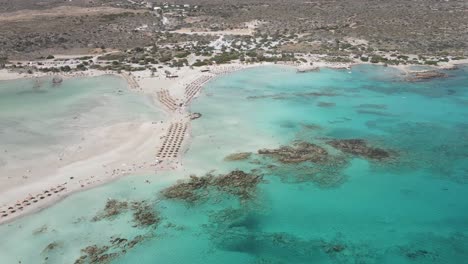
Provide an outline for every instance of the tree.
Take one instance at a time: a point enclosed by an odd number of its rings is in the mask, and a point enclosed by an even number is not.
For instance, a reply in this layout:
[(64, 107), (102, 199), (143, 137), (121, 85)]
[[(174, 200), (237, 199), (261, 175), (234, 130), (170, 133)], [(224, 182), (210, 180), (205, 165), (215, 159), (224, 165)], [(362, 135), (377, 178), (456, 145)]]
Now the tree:
[(64, 72), (68, 72), (72, 70), (71, 69), (70, 66), (67, 65), (65, 66), (60, 67), (60, 70)]
[(77, 64), (77, 69), (82, 71), (86, 70), (86, 68), (84, 64), (79, 64), (78, 66)]

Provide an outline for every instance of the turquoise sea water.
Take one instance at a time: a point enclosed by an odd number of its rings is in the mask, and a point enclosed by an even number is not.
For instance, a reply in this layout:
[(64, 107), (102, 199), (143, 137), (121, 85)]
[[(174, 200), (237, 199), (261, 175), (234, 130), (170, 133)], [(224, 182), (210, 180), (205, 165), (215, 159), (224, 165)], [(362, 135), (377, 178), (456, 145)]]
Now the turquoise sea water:
[[(468, 68), (448, 71), (449, 78), (407, 83), (400, 72), (390, 68), (360, 65), (349, 70), (324, 70), (299, 75), (292, 69), (280, 67), (260, 67), (234, 73), (211, 81), (191, 107), (191, 111), (202, 113), (202, 118), (192, 121), (193, 142), (184, 159), (185, 170), (151, 175), (135, 175), (96, 189), (73, 195), (51, 208), (0, 227), (0, 246), (1, 263), (73, 263), (84, 253), (79, 251), (90, 245), (108, 246), (106, 254), (117, 253), (106, 259), (113, 263), (419, 263), (465, 263), (468, 256), (468, 98)], [(174, 183), (175, 179), (186, 178), (192, 173), (200, 176), (212, 170), (216, 174), (226, 173), (235, 169), (254, 170), (263, 176), (263, 181), (256, 186), (255, 196), (246, 200), (211, 189), (204, 191), (204, 198), (192, 203), (164, 198), (160, 191)], [(328, 164), (316, 162), (283, 163), (257, 154), (259, 149), (291, 145), (296, 141), (304, 141), (324, 147), (338, 163)], [(99, 221), (91, 221), (104, 207), (108, 198), (124, 201), (146, 201), (159, 218), (159, 223), (149, 228), (135, 226), (130, 210), (112, 218)], [(390, 160), (380, 160), (360, 155), (346, 154), (326, 143), (341, 139), (363, 139), (372, 147), (386, 150), (393, 155)], [(132, 247), (117, 246), (109, 241), (117, 237), (131, 240), (141, 235), (141, 242)], [(224, 161), (227, 155), (239, 152), (253, 152), (249, 159), (241, 161)], [(88, 258), (79, 263), (90, 263)], [(95, 263), (106, 263), (102, 259)]]
[(95, 128), (107, 126), (122, 122), (160, 120), (164, 118), (164, 111), (154, 108), (150, 99), (136, 94), (129, 91), (124, 80), (110, 76), (102, 76), (94, 78), (82, 78), (66, 79), (61, 85), (52, 85), (52, 78), (26, 79), (0, 82), (0, 134), (1, 140), (0, 147), (2, 151), (8, 150), (8, 156), (0, 156), (0, 165), (15, 159), (27, 159), (31, 160), (53, 152), (57, 153), (63, 151), (64, 145), (82, 141), (83, 132), (88, 132)]

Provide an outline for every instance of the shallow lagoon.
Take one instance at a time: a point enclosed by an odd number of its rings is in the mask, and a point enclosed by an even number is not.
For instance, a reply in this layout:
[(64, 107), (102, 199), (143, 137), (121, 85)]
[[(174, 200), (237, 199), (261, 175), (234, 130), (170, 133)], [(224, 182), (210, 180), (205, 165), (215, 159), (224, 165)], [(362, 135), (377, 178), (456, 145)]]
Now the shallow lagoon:
[(113, 125), (118, 123), (136, 121), (161, 120), (165, 118), (164, 112), (154, 107), (150, 99), (129, 91), (124, 80), (108, 75), (99, 77), (66, 79), (62, 84), (54, 85), (50, 77), (26, 79), (0, 82), (0, 135), (2, 139), (0, 146), (2, 151), (8, 150), (8, 156), (3, 159), (32, 159), (39, 158), (52, 152), (56, 153), (63, 152), (65, 147), (81, 141), (84, 134), (88, 133), (93, 129)]
[[(298, 74), (292, 69), (281, 67), (262, 67), (242, 71), (216, 79), (207, 85), (201, 97), (194, 102), (192, 111), (202, 113), (202, 118), (193, 121), (193, 142), (185, 158), (185, 171), (153, 176), (132, 176), (93, 190), (73, 195), (54, 207), (0, 228), (0, 234), (10, 239), (0, 241), (0, 254), (9, 263), (72, 263), (82, 254), (79, 250), (94, 244), (111, 247), (105, 254), (118, 253), (107, 258), (114, 263), (258, 263), (463, 263), (468, 256), (468, 201), (464, 198), (468, 193), (467, 177), (468, 129), (468, 68), (448, 72), (449, 78), (413, 83), (405, 82), (400, 72), (390, 68), (357, 65), (351, 71), (324, 69), (320, 72)], [(247, 200), (210, 188), (203, 192), (203, 198), (190, 203), (182, 201), (165, 199), (159, 191), (174, 183), (169, 178), (176, 179), (195, 173), (200, 176), (212, 170), (218, 175), (234, 169), (255, 170), (262, 174), (264, 180), (256, 187), (255, 196)], [(264, 148), (273, 149), (295, 141), (306, 141), (324, 147), (333, 158), (340, 159), (340, 166), (309, 162), (283, 164), (274, 158), (258, 155), (257, 151)], [(129, 210), (113, 218), (97, 221), (91, 221), (104, 207), (108, 198), (124, 201), (146, 200), (159, 218), (158, 224), (150, 227), (136, 227)], [(347, 154), (328, 145), (327, 140), (364, 139), (369, 146), (391, 151), (392, 160), (379, 160), (360, 155)], [(111, 243), (111, 237), (133, 239), (139, 235), (145, 237), (136, 246), (124, 249)], [(247, 160), (225, 161), (227, 155), (239, 152), (253, 152)], [(166, 179), (158, 183), (157, 177)]]

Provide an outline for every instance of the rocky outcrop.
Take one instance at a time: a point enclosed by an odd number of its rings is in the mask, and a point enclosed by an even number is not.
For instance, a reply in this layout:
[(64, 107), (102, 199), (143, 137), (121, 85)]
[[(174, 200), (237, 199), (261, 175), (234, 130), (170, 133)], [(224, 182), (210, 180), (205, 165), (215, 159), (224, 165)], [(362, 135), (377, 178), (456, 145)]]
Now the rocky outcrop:
[(200, 118), (201, 118), (202, 114), (200, 113), (191, 113), (190, 115), (190, 119), (193, 120)]
[(155, 226), (159, 223), (160, 219), (154, 209), (145, 201), (133, 201), (135, 202), (120, 201), (113, 199), (108, 200), (103, 210), (94, 217), (93, 216), (92, 221), (100, 221), (106, 219), (111, 220), (121, 214), (129, 211), (133, 211), (133, 221), (136, 227), (142, 227)]
[(236, 170), (226, 174), (216, 176), (209, 174), (201, 177), (193, 176), (195, 175), (190, 176), (190, 180), (180, 182), (162, 191), (162, 195), (167, 199), (181, 200), (187, 202), (196, 202), (201, 200), (205, 196), (207, 191), (218, 191), (230, 194), (235, 196), (242, 200), (250, 199), (255, 193), (257, 184), (259, 184), (262, 180), (262, 176), (251, 173), (247, 173), (240, 170)]
[(326, 143), (343, 152), (375, 160), (382, 160), (387, 159), (391, 157), (391, 152), (383, 149), (374, 147), (368, 146), (367, 142), (361, 139), (336, 139), (326, 142)]
[(264, 155), (271, 157), (283, 163), (298, 163), (307, 161), (314, 162), (321, 162), (327, 160), (328, 153), (325, 149), (317, 145), (311, 143), (305, 142), (296, 142), (291, 146), (282, 146), (277, 149), (260, 149), (257, 154)]

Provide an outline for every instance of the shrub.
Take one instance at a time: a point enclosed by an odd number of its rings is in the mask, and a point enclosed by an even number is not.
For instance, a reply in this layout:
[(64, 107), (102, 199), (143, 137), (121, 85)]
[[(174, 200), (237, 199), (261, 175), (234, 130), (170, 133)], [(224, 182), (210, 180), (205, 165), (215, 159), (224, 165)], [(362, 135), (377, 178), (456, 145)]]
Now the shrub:
[(70, 66), (67, 65), (65, 66), (60, 67), (60, 70), (64, 72), (68, 72), (72, 70), (71, 69)]
[(218, 64), (222, 64), (230, 62), (232, 60), (240, 59), (239, 58), (240, 54), (236, 52), (226, 52), (217, 55), (212, 58), (213, 62), (214, 61)]
[(185, 51), (181, 52), (178, 52), (175, 56), (175, 57), (180, 58), (184, 58), (191, 54), (189, 51)]
[(425, 61), (424, 64), (429, 65), (434, 65), (434, 66), (438, 65), (438, 62), (436, 61)]
[(381, 62), (385, 63), (388, 62), (388, 59), (378, 55), (374, 55), (373, 57), (372, 55), (370, 62), (373, 63), (377, 63)]

